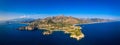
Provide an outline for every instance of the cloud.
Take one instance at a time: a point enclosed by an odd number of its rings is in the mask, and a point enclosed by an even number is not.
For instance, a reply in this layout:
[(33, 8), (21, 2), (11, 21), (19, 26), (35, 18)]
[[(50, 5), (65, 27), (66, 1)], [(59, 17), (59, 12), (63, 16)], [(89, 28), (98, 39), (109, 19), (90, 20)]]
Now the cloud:
[(22, 15), (24, 16), (20, 16), (19, 18), (29, 18), (31, 16)]

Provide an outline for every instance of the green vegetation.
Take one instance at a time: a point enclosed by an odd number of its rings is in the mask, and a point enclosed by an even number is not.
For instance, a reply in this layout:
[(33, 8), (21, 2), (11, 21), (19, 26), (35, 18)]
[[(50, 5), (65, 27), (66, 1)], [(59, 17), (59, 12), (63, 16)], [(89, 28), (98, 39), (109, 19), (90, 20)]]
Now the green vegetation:
[(112, 20), (104, 19), (95, 18), (91, 19), (80, 19), (69, 16), (70, 17), (65, 16), (61, 15), (63, 16), (58, 16), (48, 17), (43, 19), (39, 19), (34, 21), (28, 24), (30, 25), (24, 27), (18, 28), (21, 30), (34, 30), (39, 29), (37, 30), (42, 29), (44, 29), (46, 31), (42, 33), (45, 35), (48, 35), (53, 33), (51, 32), (58, 31), (64, 31), (64, 33), (70, 34), (70, 37), (75, 38), (78, 40), (79, 40), (84, 37), (83, 33), (81, 31), (81, 27), (79, 26), (73, 26), (76, 24), (87, 24), (85, 23), (89, 24), (87, 23), (101, 22), (107, 22)]
[(74, 26), (74, 24), (79, 24), (79, 20), (77, 18), (69, 17), (61, 16), (57, 16), (55, 17), (48, 17), (44, 19), (35, 21), (31, 23), (27, 26), (23, 28), (23, 27), (21, 28), (28, 30), (33, 30), (37, 28), (38, 29), (44, 29), (47, 31), (43, 32), (44, 35), (48, 35), (55, 31), (63, 31), (68, 34), (71, 34), (69, 35), (73, 38), (77, 38), (75, 39), (79, 40), (85, 36), (80, 36), (83, 35), (81, 31), (81, 27), (79, 26)]

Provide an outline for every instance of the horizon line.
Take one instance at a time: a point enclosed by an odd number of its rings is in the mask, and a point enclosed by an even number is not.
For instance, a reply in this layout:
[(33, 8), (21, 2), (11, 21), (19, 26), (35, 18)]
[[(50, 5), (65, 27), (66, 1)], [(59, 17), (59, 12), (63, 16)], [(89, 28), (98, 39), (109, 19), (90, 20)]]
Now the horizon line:
[(29, 14), (15, 13), (1, 13), (0, 20), (5, 20), (19, 18), (25, 18), (23, 17), (27, 18), (25, 17), (30, 18), (35, 18), (33, 19), (42, 18), (54, 16), (58, 16), (62, 15), (66, 16), (70, 16), (78, 18), (96, 18), (109, 19), (120, 19), (119, 16), (110, 15), (100, 14)]

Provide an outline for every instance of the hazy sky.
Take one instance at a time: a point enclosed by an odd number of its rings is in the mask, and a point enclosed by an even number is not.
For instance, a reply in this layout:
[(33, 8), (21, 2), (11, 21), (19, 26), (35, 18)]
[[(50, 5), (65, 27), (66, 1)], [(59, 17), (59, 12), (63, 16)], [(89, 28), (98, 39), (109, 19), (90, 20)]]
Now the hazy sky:
[(36, 18), (48, 16), (54, 16), (58, 15), (63, 14), (67, 16), (82, 17), (90, 17), (88, 18), (93, 17), (108, 18), (118, 18), (116, 19), (120, 18), (120, 1), (118, 0), (83, 0), (85, 1), (81, 0), (0, 0), (0, 20), (4, 20), (9, 19), (18, 18), (25, 17)]

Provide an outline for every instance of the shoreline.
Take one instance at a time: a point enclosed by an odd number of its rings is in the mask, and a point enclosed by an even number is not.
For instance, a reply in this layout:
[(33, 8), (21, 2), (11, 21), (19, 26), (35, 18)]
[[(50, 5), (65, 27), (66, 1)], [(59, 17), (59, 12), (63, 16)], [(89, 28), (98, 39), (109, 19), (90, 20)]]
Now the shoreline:
[(118, 22), (120, 22), (120, 21), (110, 21), (108, 22), (95, 22), (89, 23), (77, 24), (75, 25), (87, 25), (96, 24), (107, 23)]
[[(70, 38), (76, 38), (74, 39), (79, 40), (85, 37), (84, 36), (84, 35), (81, 30), (83, 28), (81, 27), (80, 26), (80, 30), (58, 30), (60, 29), (53, 30), (49, 30), (45, 29), (47, 30), (43, 32), (43, 35), (49, 35), (56, 31), (57, 33), (57, 31), (61, 31), (65, 34), (69, 34), (70, 36)], [(72, 31), (74, 32), (71, 32)]]

